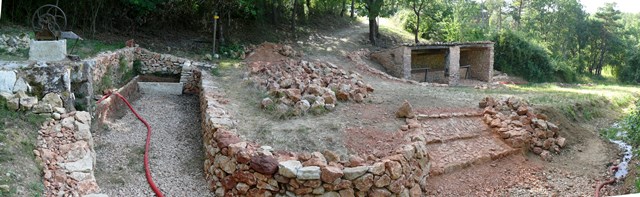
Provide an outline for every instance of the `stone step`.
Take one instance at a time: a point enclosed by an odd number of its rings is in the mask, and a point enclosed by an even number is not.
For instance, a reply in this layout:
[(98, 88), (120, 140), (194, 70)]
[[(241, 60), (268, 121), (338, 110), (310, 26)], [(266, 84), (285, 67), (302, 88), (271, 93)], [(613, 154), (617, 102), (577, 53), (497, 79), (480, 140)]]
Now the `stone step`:
[(444, 174), (456, 171), (467, 167), (484, 163), (494, 160), (502, 158), (521, 152), (521, 150), (512, 148), (491, 134), (487, 134), (465, 139), (450, 141), (443, 143), (436, 143), (427, 145), (432, 164), (430, 174), (433, 176)]
[(138, 82), (139, 88), (140, 86), (140, 91), (144, 94), (158, 94), (181, 95), (182, 93), (183, 87), (183, 83), (160, 82), (159, 82)]
[(453, 118), (448, 118), (428, 119), (420, 120), (423, 132), (425, 133), (427, 144), (440, 143), (456, 140), (473, 138), (490, 134), (490, 128), (484, 123), (480, 117), (455, 117)]

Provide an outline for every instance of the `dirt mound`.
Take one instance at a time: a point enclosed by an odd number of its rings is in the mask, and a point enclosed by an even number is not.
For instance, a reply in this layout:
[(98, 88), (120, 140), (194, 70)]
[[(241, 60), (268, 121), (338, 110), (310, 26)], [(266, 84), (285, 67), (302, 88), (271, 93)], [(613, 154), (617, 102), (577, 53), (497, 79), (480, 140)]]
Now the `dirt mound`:
[(302, 54), (295, 51), (291, 46), (287, 45), (280, 45), (272, 43), (266, 42), (259, 45), (252, 45), (248, 47), (248, 54), (246, 57), (245, 61), (250, 62), (259, 61), (270, 62), (274, 62), (286, 60), (290, 58), (296, 57), (300, 57)]

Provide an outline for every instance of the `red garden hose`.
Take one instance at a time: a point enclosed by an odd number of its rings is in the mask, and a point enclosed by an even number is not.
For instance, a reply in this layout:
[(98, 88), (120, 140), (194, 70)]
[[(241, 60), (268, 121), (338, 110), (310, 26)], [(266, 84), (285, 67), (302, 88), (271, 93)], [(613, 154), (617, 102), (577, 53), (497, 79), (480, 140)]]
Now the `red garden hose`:
[(148, 155), (150, 146), (151, 130), (151, 128), (147, 121), (143, 118), (135, 111), (131, 105), (122, 95), (117, 92), (112, 91), (108, 91), (106, 95), (104, 96), (99, 100), (96, 102), (98, 103), (114, 94), (124, 101), (129, 108), (133, 113), (146, 127), (148, 131), (147, 130), (147, 135), (146, 139), (144, 157), (144, 165), (146, 178), (149, 185), (157, 197), (164, 197), (164, 196), (152, 179), (152, 177), (150, 171)]
[[(616, 181), (616, 178), (610, 178), (610, 179), (597, 185), (595, 192), (595, 197), (599, 197), (600, 196), (600, 192), (601, 188), (602, 188), (606, 185), (611, 184)], [(614, 175), (617, 170), (618, 170), (618, 166), (612, 166), (610, 169), (610, 170)]]

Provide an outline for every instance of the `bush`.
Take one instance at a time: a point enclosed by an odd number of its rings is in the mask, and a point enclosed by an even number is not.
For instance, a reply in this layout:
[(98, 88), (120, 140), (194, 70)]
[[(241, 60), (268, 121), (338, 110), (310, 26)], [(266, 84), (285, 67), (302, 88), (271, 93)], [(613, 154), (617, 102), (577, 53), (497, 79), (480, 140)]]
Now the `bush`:
[(510, 74), (522, 77), (529, 81), (536, 82), (543, 82), (551, 80), (554, 74), (554, 70), (549, 56), (543, 48), (528, 41), (513, 32), (506, 31), (495, 35), (492, 39), (495, 43), (494, 49), (495, 53), (494, 67), (498, 70)]
[(627, 59), (626, 63), (622, 68), (618, 69), (618, 74), (620, 81), (625, 82), (636, 83), (640, 83), (640, 52), (637, 52), (637, 50), (634, 50), (633, 54), (631, 54), (629, 59)]

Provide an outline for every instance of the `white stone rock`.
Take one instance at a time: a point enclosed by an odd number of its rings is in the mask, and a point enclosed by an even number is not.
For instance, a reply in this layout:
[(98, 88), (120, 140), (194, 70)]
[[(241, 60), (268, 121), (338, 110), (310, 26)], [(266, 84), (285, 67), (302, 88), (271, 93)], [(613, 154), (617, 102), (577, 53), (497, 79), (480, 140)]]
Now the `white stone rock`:
[(348, 180), (352, 180), (357, 178), (363, 175), (368, 171), (370, 167), (368, 166), (361, 166), (357, 167), (345, 168), (343, 171), (344, 175), (343, 177)]
[(12, 93), (6, 92), (0, 92), (0, 97), (4, 98), (7, 101), (12, 100), (10, 99), (14, 98), (14, 95)]
[[(63, 102), (61, 98), (58, 94), (54, 93), (48, 93), (42, 98), (42, 102), (50, 104), (52, 107), (57, 108), (63, 108)], [(58, 113), (60, 113), (59, 111)]]
[(57, 113), (61, 114), (65, 114), (66, 113), (66, 109), (62, 107), (54, 107), (54, 111)]
[(85, 156), (81, 159), (77, 161), (73, 162), (63, 163), (58, 163), (58, 165), (69, 172), (91, 172), (93, 168), (93, 159), (90, 154), (85, 154)]
[(0, 92), (9, 92), (9, 93), (13, 92), (13, 88), (17, 79), (16, 78), (16, 73), (13, 71), (0, 71)]
[(33, 107), (33, 112), (38, 114), (39, 113), (49, 113), (53, 112), (51, 105), (46, 103), (41, 102), (39, 103)]
[(304, 180), (315, 180), (320, 179), (320, 167), (316, 166), (306, 166), (308, 167), (303, 167), (298, 169), (296, 174), (297, 178), (297, 179)]
[(83, 111), (77, 111), (75, 115), (75, 119), (85, 124), (91, 125), (91, 116), (89, 112)]
[(302, 168), (302, 164), (300, 161), (294, 160), (291, 160), (287, 161), (279, 162), (279, 166), (278, 173), (283, 176), (289, 178), (295, 178), (298, 170), (300, 168)]
[(30, 92), (31, 92), (31, 86), (22, 78), (18, 78), (13, 88), (13, 92), (15, 93), (19, 91)]
[(56, 112), (55, 112), (53, 113), (52, 114), (52, 118), (54, 118), (56, 120), (60, 120), (61, 116), (61, 114)]
[(82, 123), (78, 121), (75, 121), (74, 124), (77, 128), (77, 130), (74, 135), (76, 139), (81, 140), (85, 140), (90, 141), (92, 138), (90, 131), (90, 126), (87, 124)]
[(90, 174), (92, 173), (78, 172), (72, 172), (70, 175), (70, 177), (78, 181), (81, 181), (95, 179), (93, 175)]
[(30, 109), (38, 103), (38, 99), (35, 97), (24, 97), (20, 98), (20, 109), (25, 111), (32, 110)]
[(65, 126), (65, 128), (73, 130), (74, 128), (74, 121), (75, 121), (73, 117), (68, 117), (63, 119), (62, 119), (61, 123), (64, 128)]

